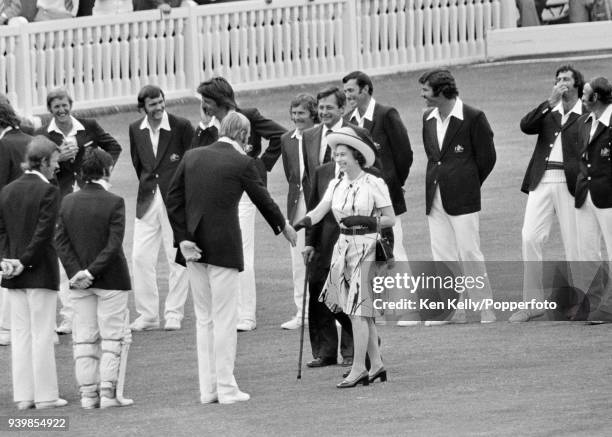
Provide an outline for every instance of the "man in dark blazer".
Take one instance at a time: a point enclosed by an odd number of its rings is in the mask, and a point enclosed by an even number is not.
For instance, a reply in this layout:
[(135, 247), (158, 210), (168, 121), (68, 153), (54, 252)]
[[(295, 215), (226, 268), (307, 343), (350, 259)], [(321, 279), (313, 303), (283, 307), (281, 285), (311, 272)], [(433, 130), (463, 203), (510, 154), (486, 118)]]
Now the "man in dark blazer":
[(134, 243), (132, 251), (135, 306), (139, 316), (131, 325), (132, 329), (140, 331), (159, 328), (159, 294), (157, 284), (157, 265), (159, 248), (163, 244), (169, 267), (169, 289), (165, 304), (165, 330), (180, 330), (184, 312), (184, 306), (188, 292), (188, 285), (185, 268), (175, 262), (176, 249), (173, 242), (171, 228), (166, 209), (167, 194), (170, 182), (185, 152), (190, 148), (193, 137), (193, 128), (188, 120), (169, 114), (165, 109), (165, 95), (159, 87), (152, 85), (145, 85), (140, 91), (137, 98), (139, 108), (145, 112), (145, 117), (129, 125), (130, 151), (134, 168), (139, 181), (134, 232)]
[[(8, 102), (4, 103), (0, 102), (0, 190), (9, 183), (21, 176), (23, 174), (23, 170), (21, 166), (24, 161), (27, 146), (31, 140), (31, 136), (24, 133), (19, 128), (21, 121)], [(0, 288), (0, 346), (10, 345), (10, 306), (8, 293), (4, 288)]]
[(295, 245), (296, 234), (268, 193), (256, 169), (255, 161), (243, 152), (250, 133), (250, 123), (246, 117), (233, 111), (224, 118), (220, 128), (220, 140), (207, 147), (198, 147), (186, 153), (177, 170), (168, 193), (168, 209), (176, 241), (180, 243), (181, 250), (186, 261), (192, 291), (197, 322), (197, 344), (201, 403), (232, 403), (249, 400), (250, 396), (239, 389), (233, 374), (237, 341), (237, 306), (239, 283), (238, 273), (244, 266), (238, 211), (239, 201), (245, 191), (277, 235), (283, 233), (291, 243)]
[[(305, 176), (302, 141), (302, 132), (306, 129), (313, 127), (318, 120), (316, 99), (311, 94), (299, 94), (291, 101), (289, 109), (290, 116), (295, 125), (295, 130), (281, 135), (281, 152), (283, 167), (288, 184), (287, 205), (287, 218), (291, 224), (305, 215), (307, 211), (306, 204), (307, 200), (304, 195), (302, 184)], [(298, 312), (288, 321), (282, 324), (281, 328), (290, 330), (300, 328), (302, 320), (302, 308), (304, 300), (303, 291), (304, 291), (305, 269), (302, 253), (304, 249), (304, 232), (298, 232), (297, 244), (291, 248), (291, 253), (293, 280), (293, 298)], [(304, 312), (308, 313), (307, 306)]]
[[(354, 71), (345, 76), (342, 80), (348, 106), (354, 109), (346, 114), (345, 119), (355, 125), (367, 129), (373, 139), (378, 146), (378, 157), (382, 162), (383, 177), (388, 186), (395, 214), (399, 216), (407, 211), (403, 188), (409, 173), (413, 160), (413, 155), (407, 130), (395, 108), (382, 105), (373, 98), (373, 85), (369, 76), (361, 71)], [(401, 220), (396, 220), (393, 228), (394, 240), (394, 249), (393, 254), (396, 261), (407, 261), (407, 257), (403, 242), (403, 233)]]
[[(476, 271), (467, 273), (478, 275), (485, 273), (484, 258), (480, 248), (479, 225), (479, 212), (481, 208), (481, 187), (494, 166), (496, 159), (492, 130), (483, 112), (465, 104), (459, 98), (454, 77), (446, 70), (432, 70), (422, 75), (419, 80), (422, 86), (421, 93), (428, 107), (423, 116), (423, 142), (428, 159), (426, 174), (426, 212), (429, 224), (433, 261), (455, 261), (468, 262)], [(489, 281), (482, 289), (475, 287), (470, 290), (470, 296), (475, 302), (492, 296)], [(481, 321), (485, 323), (495, 321), (495, 316), (491, 308), (481, 311)], [(462, 323), (465, 319), (465, 312), (457, 311), (454, 321)], [(429, 321), (428, 325), (445, 323), (449, 321)]]
[[(199, 84), (197, 91), (202, 98), (201, 111), (201, 121), (194, 136), (193, 147), (206, 146), (217, 141), (220, 124), (227, 114), (235, 111), (242, 114), (249, 120), (251, 129), (248, 141), (247, 154), (253, 158), (263, 180), (266, 184), (267, 172), (271, 170), (281, 154), (281, 145), (280, 138), (287, 131), (282, 126), (262, 116), (256, 108), (239, 108), (235, 100), (234, 90), (228, 82), (223, 77), (216, 77)], [(239, 311), (239, 322), (237, 328), (241, 331), (250, 331), (256, 329), (256, 287), (254, 267), (255, 247), (254, 243), (255, 215), (255, 207), (248, 197), (244, 196), (239, 205), (240, 228), (242, 233), (243, 251), (245, 264), (244, 270), (240, 275)], [(266, 139), (270, 142), (262, 155), (262, 138)]]
[[(520, 122), (521, 131), (529, 135), (538, 135), (536, 144), (524, 178), (521, 190), (528, 194), (525, 216), (522, 231), (522, 249), (524, 265), (523, 298), (524, 302), (531, 302), (533, 298), (538, 302), (544, 301), (544, 290), (542, 279), (543, 243), (548, 239), (555, 214), (558, 218), (567, 261), (578, 260), (576, 223), (573, 197), (578, 169), (579, 152), (578, 137), (578, 119), (585, 109), (580, 99), (584, 82), (582, 74), (572, 66), (564, 65), (556, 70), (555, 81), (550, 97), (527, 114)], [(532, 309), (524, 309), (518, 311), (509, 318), (510, 323), (526, 322), (544, 314), (544, 310)]]
[[(51, 120), (41, 129), (41, 133), (46, 136), (60, 147), (60, 169), (56, 176), (62, 198), (74, 190), (75, 181), (79, 187), (83, 184), (80, 178), (80, 166), (86, 147), (97, 146), (107, 151), (116, 163), (121, 151), (121, 147), (113, 137), (102, 129), (95, 119), (76, 118), (71, 115), (73, 100), (65, 89), (59, 88), (51, 91), (47, 94), (47, 107), (52, 116)], [(71, 334), (72, 316), (72, 306), (69, 299), (68, 286), (63, 270), (59, 270), (62, 275), (59, 296), (62, 306), (60, 313), (62, 319), (57, 329), (58, 334)]]
[[(604, 272), (610, 269), (601, 264), (608, 263), (612, 249), (612, 87), (608, 79), (598, 76), (585, 84), (582, 100), (588, 112), (578, 120), (580, 153), (579, 170), (576, 184), (575, 201), (578, 236), (578, 253), (582, 270), (579, 276), (579, 288), (588, 292), (587, 296), (590, 310), (589, 320), (600, 322), (604, 321), (608, 322), (612, 321), (612, 294), (608, 291), (605, 295), (603, 284), (592, 283), (596, 271), (600, 266)], [(606, 247), (607, 256), (601, 254), (601, 242), (602, 236)]]
[(56, 302), (59, 283), (59, 265), (53, 242), (59, 204), (59, 193), (56, 186), (49, 183), (58, 167), (59, 153), (55, 144), (39, 135), (30, 142), (26, 154), (27, 169), (24, 175), (4, 187), (0, 195), (0, 252), (2, 272), (2, 287), (9, 289), (12, 322), (11, 337), (12, 368), (14, 400), (20, 410), (32, 408), (52, 408), (66, 405), (66, 401), (59, 398), (54, 350), (54, 334)]
[(73, 334), (75, 373), (81, 396), (81, 406), (87, 410), (99, 406), (103, 408), (130, 405), (133, 401), (116, 397), (116, 387), (123, 350), (122, 346), (129, 334), (128, 298), (127, 291), (131, 289), (130, 275), (122, 244), (125, 231), (125, 206), (123, 198), (108, 192), (110, 174), (114, 164), (111, 156), (100, 148), (88, 148), (82, 161), (81, 174), (84, 184), (82, 189), (65, 197), (62, 202), (59, 215), (56, 242), (60, 258), (71, 281), (71, 298), (74, 307)]

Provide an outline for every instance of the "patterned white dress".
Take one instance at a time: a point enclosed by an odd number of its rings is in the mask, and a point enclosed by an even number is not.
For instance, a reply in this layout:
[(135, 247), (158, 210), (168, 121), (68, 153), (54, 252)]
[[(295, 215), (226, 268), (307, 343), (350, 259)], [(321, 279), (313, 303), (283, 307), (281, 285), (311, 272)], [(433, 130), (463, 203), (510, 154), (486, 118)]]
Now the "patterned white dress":
[[(318, 301), (324, 302), (333, 313), (342, 311), (350, 315), (373, 317), (377, 315), (372, 304), (372, 287), (362, 287), (361, 274), (362, 262), (375, 260), (375, 250), (376, 232), (364, 235), (354, 235), (340, 234), (334, 247), (329, 274)], [(344, 217), (356, 215), (370, 216), (374, 214), (379, 214), (381, 209), (392, 205), (387, 185), (382, 179), (367, 173), (363, 172), (354, 180), (349, 182), (346, 177), (336, 178), (331, 181), (324, 196), (322, 201), (331, 201), (332, 212), (337, 222)], [(341, 223), (340, 228), (346, 228)]]

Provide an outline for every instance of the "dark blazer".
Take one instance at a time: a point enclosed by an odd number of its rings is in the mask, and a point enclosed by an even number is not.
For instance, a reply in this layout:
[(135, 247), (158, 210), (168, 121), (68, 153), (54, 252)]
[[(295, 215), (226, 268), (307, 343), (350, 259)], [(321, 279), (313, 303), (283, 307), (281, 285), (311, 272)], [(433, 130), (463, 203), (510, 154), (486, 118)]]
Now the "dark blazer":
[(9, 183), (21, 176), (23, 172), (21, 165), (24, 161), (26, 150), (29, 143), (32, 137), (24, 133), (19, 129), (12, 129), (6, 133), (4, 137), (0, 141), (0, 190)]
[[(521, 189), (525, 193), (535, 190), (544, 174), (551, 150), (557, 136), (561, 134), (561, 139), (563, 155), (564, 171), (569, 192), (574, 196), (576, 179), (578, 172), (579, 151), (578, 136), (578, 114), (571, 112), (565, 124), (561, 127), (561, 114), (555, 110), (546, 101), (524, 116), (520, 123), (521, 132), (530, 135), (538, 135), (535, 148), (525, 174)], [(583, 105), (582, 112), (586, 111)]]
[(168, 114), (170, 132), (160, 129), (160, 134), (157, 155), (153, 155), (153, 150), (148, 129), (140, 129), (143, 118), (131, 124), (129, 128), (130, 150), (132, 160), (139, 182), (137, 200), (136, 217), (140, 219), (145, 215), (153, 200), (157, 185), (165, 203), (170, 182), (179, 163), (190, 146), (193, 138), (193, 128), (190, 122), (186, 119)]
[(24, 267), (24, 271), (17, 277), (10, 279), (2, 278), (2, 286), (9, 289), (38, 288), (53, 290), (59, 290), (59, 267), (53, 239), (60, 201), (59, 190), (55, 185), (45, 182), (37, 174), (25, 174), (6, 186), (0, 194), (0, 258), (19, 259)]
[[(413, 153), (406, 128), (402, 121), (398, 112), (395, 108), (374, 103), (373, 121), (364, 120), (364, 128), (368, 130), (373, 139), (379, 146), (379, 158), (382, 162), (383, 177), (388, 186), (393, 207), (396, 215), (406, 212), (406, 206), (403, 187), (409, 174), (409, 171), (413, 161)], [(351, 113), (345, 118), (356, 125), (356, 120), (350, 119)]]
[[(74, 160), (60, 162), (59, 170), (56, 176), (62, 198), (73, 191), (73, 187), (75, 180), (81, 188), (83, 186), (80, 174), (80, 170), (85, 150), (84, 145), (92, 141), (91, 146), (97, 146), (109, 153), (112, 157), (114, 162), (116, 162), (121, 152), (121, 147), (113, 137), (102, 129), (95, 119), (76, 118), (86, 129), (77, 132), (76, 139), (79, 150)], [(57, 132), (47, 132), (50, 121), (40, 129), (40, 133), (46, 136), (59, 146), (63, 141), (63, 136)]]
[(277, 235), (285, 228), (285, 220), (277, 205), (273, 201), (259, 176), (254, 159), (238, 152), (231, 144), (219, 141), (207, 147), (200, 147), (188, 151), (178, 167), (170, 186), (166, 204), (176, 243), (186, 240), (195, 242), (202, 251), (201, 262), (223, 267), (243, 270), (243, 260), (242, 241), (238, 215), (238, 202), (245, 191)]
[(577, 177), (575, 197), (575, 207), (580, 208), (584, 203), (589, 192), (594, 205), (598, 208), (612, 208), (612, 164), (611, 160), (612, 146), (612, 116), (608, 128), (600, 122), (593, 137), (589, 142), (590, 131), (592, 122), (588, 114), (584, 114), (577, 121), (579, 131), (580, 151), (579, 173)]
[(75, 275), (78, 271), (86, 269), (95, 277), (91, 288), (114, 290), (131, 290), (130, 276), (127, 263), (122, 246), (125, 230), (125, 206), (123, 198), (107, 191), (100, 185), (96, 183), (86, 183), (81, 190), (68, 195), (63, 199), (60, 210), (56, 238), (56, 245), (60, 258), (69, 278)]
[[(248, 142), (253, 148), (246, 154), (254, 158), (258, 158), (262, 161), (257, 163), (259, 169), (264, 182), (266, 182), (266, 171), (271, 171), (281, 154), (281, 137), (287, 130), (275, 122), (262, 116), (256, 108), (239, 108), (235, 110), (244, 115), (249, 120), (251, 127), (251, 132)], [(218, 140), (219, 136), (218, 130), (214, 127), (203, 130), (198, 126), (196, 130), (192, 147), (196, 147), (209, 145)], [(261, 154), (262, 146), (262, 138), (269, 140), (268, 146), (263, 154)]]
[(156, 9), (162, 4), (166, 3), (173, 7), (178, 7), (182, 4), (182, 0), (132, 0), (133, 6), (133, 11), (138, 11), (145, 10)]
[[(310, 272), (310, 279), (314, 281), (324, 281), (328, 273), (333, 252), (333, 248), (339, 237), (339, 226), (332, 212), (330, 210), (321, 221), (310, 228), (306, 228), (305, 241), (305, 246), (310, 246), (314, 248), (316, 253)], [(335, 162), (329, 162), (317, 167), (311, 179), (311, 186), (310, 195), (307, 201), (307, 210), (309, 211), (315, 208), (322, 199), (330, 183), (335, 176)]]
[(494, 167), (496, 156), (493, 140), (493, 134), (484, 112), (463, 103), (463, 121), (452, 116), (441, 149), (438, 144), (435, 119), (426, 120), (431, 110), (425, 112), (423, 116), (423, 141), (428, 160), (426, 174), (426, 214), (430, 213), (437, 185), (439, 186), (443, 207), (448, 215), (460, 215), (480, 211), (481, 207), (480, 187)]
[[(295, 216), (299, 199), (300, 191), (303, 182), (300, 173), (299, 161), (300, 157), (299, 140), (296, 138), (292, 138), (293, 132), (287, 132), (281, 136), (281, 148), (283, 167), (288, 184), (287, 207), (287, 219), (293, 224), (295, 220), (300, 218)], [(305, 196), (305, 201), (309, 200)], [(302, 176), (305, 180), (306, 175)]]

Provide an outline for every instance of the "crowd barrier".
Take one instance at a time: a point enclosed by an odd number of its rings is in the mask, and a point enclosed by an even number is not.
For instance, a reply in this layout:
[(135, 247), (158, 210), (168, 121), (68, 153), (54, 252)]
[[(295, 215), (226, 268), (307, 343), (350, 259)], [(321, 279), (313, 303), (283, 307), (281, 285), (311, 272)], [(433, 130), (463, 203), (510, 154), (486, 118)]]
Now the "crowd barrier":
[(435, 65), (466, 63), (485, 59), (487, 31), (515, 27), (514, 0), (276, 0), (268, 4), (263, 0), (253, 0), (232, 3), (174, 8), (168, 16), (155, 10), (5, 26), (0, 29), (0, 90), (4, 90), (15, 107), (25, 114), (46, 112), (45, 96), (51, 88), (65, 86), (74, 97), (78, 108), (99, 107), (134, 103), (136, 94), (142, 85), (149, 83), (159, 84), (170, 98), (193, 96), (198, 83), (216, 75), (225, 76), (237, 90), (269, 87), (337, 79), (348, 71), (362, 69), (374, 74), (425, 68)]

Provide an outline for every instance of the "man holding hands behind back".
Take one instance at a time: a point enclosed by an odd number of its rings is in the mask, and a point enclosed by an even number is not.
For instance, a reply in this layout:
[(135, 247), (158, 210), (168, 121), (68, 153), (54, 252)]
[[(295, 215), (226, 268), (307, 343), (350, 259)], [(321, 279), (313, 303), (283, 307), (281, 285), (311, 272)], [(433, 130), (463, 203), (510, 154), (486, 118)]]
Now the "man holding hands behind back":
[(187, 262), (187, 270), (193, 296), (197, 325), (197, 345), (201, 402), (229, 404), (249, 400), (250, 396), (239, 389), (233, 374), (237, 342), (237, 302), (239, 286), (239, 272), (243, 270), (244, 264), (238, 213), (238, 205), (241, 197), (245, 191), (277, 235), (281, 233), (295, 246), (296, 234), (270, 196), (257, 170), (255, 160), (247, 155), (244, 150), (250, 134), (250, 122), (243, 114), (231, 112), (224, 117), (220, 127), (220, 139), (207, 147), (198, 147), (187, 152), (179, 165), (170, 185), (167, 200), (168, 211), (175, 238)]

